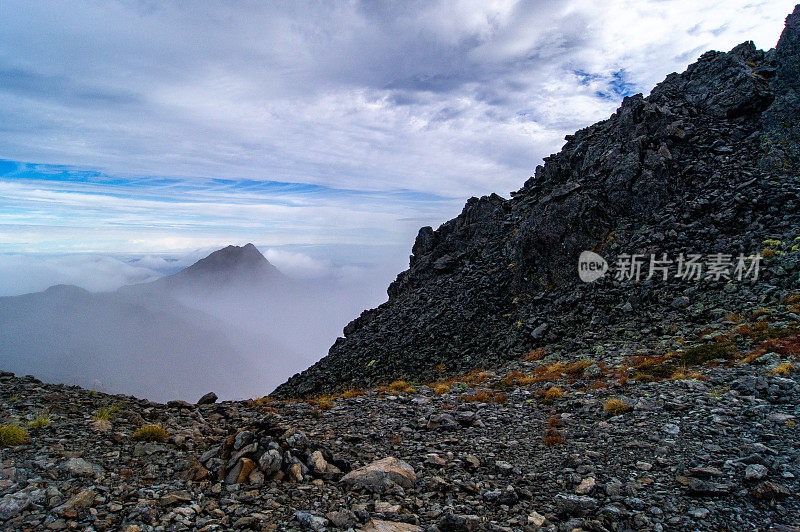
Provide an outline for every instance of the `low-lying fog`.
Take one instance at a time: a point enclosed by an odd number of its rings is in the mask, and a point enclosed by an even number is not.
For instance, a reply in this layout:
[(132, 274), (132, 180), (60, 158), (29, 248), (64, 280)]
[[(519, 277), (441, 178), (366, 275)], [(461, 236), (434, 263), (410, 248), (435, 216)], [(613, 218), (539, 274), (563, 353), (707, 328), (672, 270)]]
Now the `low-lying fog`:
[[(181, 399), (193, 402), (209, 390), (217, 393), (222, 400), (264, 396), (290, 376), (322, 358), (349, 321), (386, 300), (386, 286), (404, 266), (398, 256), (380, 263), (334, 268), (299, 254), (282, 255), (268, 252), (285, 271), (278, 271), (253, 246), (223, 249), (190, 267), (160, 278), (158, 269), (143, 267), (142, 259), (122, 261), (107, 257), (83, 258), (84, 269), (64, 279), (64, 268), (48, 264), (63, 276), (56, 281), (72, 281), (99, 291), (90, 291), (71, 285), (59, 285), (40, 292), (0, 298), (0, 370), (33, 375), (47, 382), (63, 382), (110, 393), (122, 393), (159, 401)], [(0, 271), (7, 282), (0, 281), (0, 290), (14, 294), (9, 278), (29, 279), (24, 269), (8, 269), (9, 255), (0, 260)], [(151, 256), (143, 262), (173, 271), (190, 262), (182, 258), (161, 262)], [(74, 268), (80, 259), (59, 257), (55, 263)], [(127, 275), (140, 282), (113, 289)], [(31, 273), (47, 278), (40, 263), (38, 275), (35, 266), (28, 266)], [(123, 263), (114, 270), (108, 261)]]

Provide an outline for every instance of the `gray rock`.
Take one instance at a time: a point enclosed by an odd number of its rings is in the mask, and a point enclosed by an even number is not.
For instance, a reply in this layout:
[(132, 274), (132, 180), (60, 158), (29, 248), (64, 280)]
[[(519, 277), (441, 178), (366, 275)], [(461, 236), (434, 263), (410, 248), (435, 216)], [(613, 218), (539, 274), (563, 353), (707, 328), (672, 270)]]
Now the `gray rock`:
[(598, 507), (598, 501), (592, 497), (579, 495), (567, 494), (557, 494), (554, 498), (554, 502), (558, 510), (561, 515), (582, 515)]
[(458, 424), (454, 418), (449, 414), (433, 414), (429, 419), (427, 423), (427, 428), (432, 430), (439, 429), (445, 430), (458, 428)]
[(197, 405), (202, 405), (215, 404), (218, 399), (217, 395), (213, 392), (209, 392), (204, 395), (198, 400)]
[(480, 518), (474, 515), (457, 515), (448, 511), (439, 519), (436, 525), (440, 532), (471, 532), (479, 529), (480, 522)]
[(342, 473), (340, 469), (329, 463), (325, 460), (321, 451), (317, 450), (311, 454), (308, 460), (308, 467), (314, 475), (330, 480), (336, 477)]
[(768, 500), (782, 499), (791, 496), (791, 491), (785, 485), (769, 481), (764, 481), (752, 488), (751, 492), (756, 499)]
[(543, 323), (536, 327), (530, 334), (531, 338), (535, 339), (539, 339), (543, 338), (545, 334), (546, 334), (550, 327), (548, 323)]
[(84, 489), (74, 496), (68, 501), (62, 505), (54, 509), (55, 513), (60, 515), (72, 510), (80, 510), (88, 508), (92, 505), (96, 497), (96, 492), (92, 489)]
[(16, 496), (9, 494), (0, 499), (0, 519), (5, 520), (11, 519), (28, 507), (30, 503), (30, 499), (24, 493)]
[(294, 515), (295, 519), (307, 528), (317, 531), (323, 530), (328, 526), (329, 522), (326, 518), (320, 516), (308, 511), (297, 511)]
[(354, 470), (342, 477), (341, 482), (351, 489), (364, 489), (381, 494), (395, 485), (405, 488), (411, 488), (416, 483), (416, 474), (409, 464), (393, 457), (388, 457)]
[(767, 477), (768, 473), (768, 469), (766, 466), (759, 464), (751, 464), (746, 467), (745, 476), (745, 480), (750, 481), (755, 481), (762, 480)]
[(271, 449), (262, 454), (258, 461), (258, 467), (267, 477), (278, 472), (282, 466), (282, 458), (279, 452), (275, 449)]
[(74, 457), (69, 459), (62, 464), (62, 469), (66, 470), (70, 475), (77, 476), (91, 476), (96, 477), (101, 475), (104, 473), (104, 469), (98, 465), (81, 458), (76, 458)]

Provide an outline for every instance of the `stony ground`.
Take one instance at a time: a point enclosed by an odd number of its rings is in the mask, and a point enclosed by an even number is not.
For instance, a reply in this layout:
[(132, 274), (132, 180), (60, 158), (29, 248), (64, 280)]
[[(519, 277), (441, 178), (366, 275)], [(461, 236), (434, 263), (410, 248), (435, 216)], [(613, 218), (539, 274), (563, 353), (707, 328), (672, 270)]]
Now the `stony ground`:
[[(426, 385), (398, 382), (380, 388), (306, 401), (263, 400), (195, 405), (175, 401), (165, 405), (3, 374), (0, 378), (0, 435), (9, 443), (8, 425), (26, 428), (28, 441), (0, 449), (0, 521), (4, 530), (401, 530), (799, 530), (800, 520), (799, 373), (794, 369), (800, 355), (797, 297), (788, 296), (783, 305), (720, 318), (690, 338), (675, 338), (675, 352), (618, 353), (597, 363), (587, 355), (566, 363), (563, 354), (536, 352), (496, 372), (476, 372)], [(164, 435), (140, 430), (153, 424), (166, 430)]]

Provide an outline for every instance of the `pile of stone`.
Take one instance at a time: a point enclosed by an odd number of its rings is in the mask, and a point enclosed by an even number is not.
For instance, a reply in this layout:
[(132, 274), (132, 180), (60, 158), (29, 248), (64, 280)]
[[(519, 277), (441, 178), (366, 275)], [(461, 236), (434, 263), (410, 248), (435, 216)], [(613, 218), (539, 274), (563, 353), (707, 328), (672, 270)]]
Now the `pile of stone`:
[(303, 432), (294, 428), (286, 428), (263, 420), (259, 425), (243, 429), (227, 437), (220, 443), (210, 448), (199, 457), (199, 466), (191, 474), (196, 481), (210, 478), (230, 484), (248, 484), (254, 487), (259, 487), (270, 481), (306, 482), (313, 479), (336, 480), (351, 469), (351, 464), (346, 458), (336, 455), (326, 448), (313, 444)]

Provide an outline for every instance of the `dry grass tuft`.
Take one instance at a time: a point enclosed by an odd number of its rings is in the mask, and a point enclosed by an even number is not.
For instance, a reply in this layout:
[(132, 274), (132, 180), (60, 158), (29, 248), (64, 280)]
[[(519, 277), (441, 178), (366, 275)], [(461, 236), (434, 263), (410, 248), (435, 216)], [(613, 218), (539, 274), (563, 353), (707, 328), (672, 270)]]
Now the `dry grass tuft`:
[(42, 413), (27, 423), (28, 428), (35, 430), (49, 426), (51, 422), (48, 415), (44, 413)]
[(767, 307), (763, 307), (754, 311), (753, 312), (752, 314), (753, 318), (757, 318), (761, 316), (769, 314), (771, 310)]
[(8, 447), (22, 445), (28, 440), (28, 434), (25, 429), (14, 424), (6, 424), (4, 425), (0, 425), (0, 447)]
[(684, 367), (677, 369), (670, 377), (670, 380), (705, 380), (709, 378), (701, 373), (695, 371), (691, 371)]
[(543, 359), (547, 352), (543, 349), (537, 349), (532, 351), (523, 357), (523, 361), (537, 361)]
[(465, 402), (475, 402), (488, 403), (492, 401), (492, 396), (489, 392), (483, 391), (470, 395), (462, 396), (461, 400)]
[(484, 384), (494, 377), (494, 375), (487, 372), (481, 371), (473, 375), (469, 380), (465, 380), (468, 384), (479, 385)]
[(796, 313), (800, 313), (800, 294), (792, 294), (785, 299), (785, 303), (790, 311)]
[(350, 399), (358, 397), (365, 395), (364, 391), (360, 389), (354, 389), (352, 388), (345, 391), (341, 394), (341, 397), (345, 399)]
[(563, 389), (559, 387), (552, 387), (547, 390), (544, 393), (545, 398), (550, 399), (556, 399), (561, 398), (565, 395)]
[(593, 362), (589, 360), (583, 360), (568, 364), (563, 370), (564, 373), (571, 377), (576, 378), (582, 376), (584, 372), (587, 368), (593, 364)]
[(484, 369), (479, 368), (466, 373), (454, 376), (444, 380), (438, 381), (451, 386), (457, 383), (463, 383), (471, 386), (483, 384), (495, 377), (491, 373), (487, 373)]
[(729, 360), (735, 357), (738, 351), (736, 347), (728, 336), (721, 335), (712, 342), (688, 348), (681, 356), (682, 363), (686, 366), (693, 366), (709, 362), (715, 359), (722, 359)]
[(547, 404), (550, 404), (561, 398), (566, 394), (562, 388), (555, 386), (541, 392), (540, 402)]
[(433, 390), (435, 395), (439, 396), (449, 392), (451, 388), (451, 386), (445, 383), (439, 383), (435, 385), (434, 384)]
[(160, 442), (165, 440), (170, 436), (165, 429), (159, 425), (146, 425), (139, 428), (130, 435), (131, 439), (139, 441), (154, 442)]
[(410, 384), (403, 380), (393, 381), (389, 386), (389, 389), (394, 392), (399, 393), (412, 393), (416, 390)]
[(489, 403), (494, 402), (500, 404), (505, 404), (507, 401), (507, 396), (503, 394), (492, 391), (481, 391), (471, 395), (461, 396), (459, 400), (466, 402), (472, 402)]
[(546, 446), (552, 446), (559, 445), (563, 444), (563, 438), (560, 432), (554, 427), (548, 427), (543, 437), (543, 444)]
[(329, 395), (324, 395), (308, 400), (309, 404), (315, 406), (320, 410), (326, 411), (329, 410), (335, 406), (334, 402), (335, 398)]
[(521, 386), (527, 386), (533, 384), (537, 382), (537, 378), (535, 376), (529, 375), (525, 375), (517, 379), (517, 384)]
[(604, 406), (604, 410), (612, 415), (619, 415), (624, 413), (630, 410), (631, 408), (629, 404), (619, 399), (610, 399), (605, 402)]
[(736, 361), (737, 364), (750, 364), (752, 363), (761, 356), (762, 356), (762, 353), (751, 352), (746, 356)]
[(754, 352), (760, 354), (765, 354), (769, 352), (774, 352), (787, 357), (796, 357), (800, 356), (800, 335), (795, 334), (795, 335), (782, 338), (769, 340), (758, 346)]
[(790, 362), (786, 362), (775, 367), (770, 371), (769, 370), (769, 375), (773, 375), (788, 376), (795, 370), (795, 366)]
[(785, 338), (797, 333), (798, 329), (797, 324), (787, 327), (779, 328), (765, 321), (760, 321), (753, 324), (742, 324), (733, 331), (734, 334), (738, 334), (747, 338), (752, 342), (761, 342)]
[(96, 421), (101, 420), (110, 421), (122, 410), (116, 405), (111, 405), (102, 407), (95, 413), (92, 419)]

